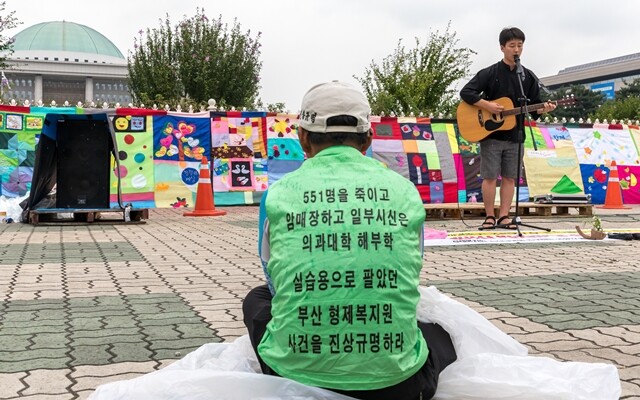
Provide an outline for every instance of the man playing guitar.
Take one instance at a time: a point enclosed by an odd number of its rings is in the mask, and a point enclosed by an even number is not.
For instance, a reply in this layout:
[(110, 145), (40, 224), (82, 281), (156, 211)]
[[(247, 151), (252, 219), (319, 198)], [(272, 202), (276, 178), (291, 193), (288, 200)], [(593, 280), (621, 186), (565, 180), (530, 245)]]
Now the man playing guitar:
[[(509, 213), (515, 190), (515, 182), (521, 162), (517, 154), (523, 155), (524, 129), (524, 114), (516, 116), (516, 125), (508, 129), (495, 131), (480, 141), (482, 192), (486, 218), (479, 229), (492, 229), (498, 226), (505, 228), (511, 227)], [(519, 58), (522, 53), (525, 36), (520, 29), (512, 27), (503, 29), (499, 36), (500, 49), (503, 54), (503, 59), (495, 64), (481, 70), (461, 89), (460, 96), (464, 102), (484, 110), (491, 114), (500, 115), (506, 107), (495, 100), (506, 97), (514, 104), (520, 104), (521, 91), (518, 80), (522, 78), (523, 90), (530, 103), (541, 103), (538, 80), (532, 72), (526, 68), (519, 66)], [(500, 186), (500, 217), (497, 221), (494, 213), (497, 181), (499, 176), (503, 177)], [(548, 102), (536, 110), (539, 114), (551, 111), (556, 107), (554, 103)], [(518, 67), (523, 69), (518, 71)]]

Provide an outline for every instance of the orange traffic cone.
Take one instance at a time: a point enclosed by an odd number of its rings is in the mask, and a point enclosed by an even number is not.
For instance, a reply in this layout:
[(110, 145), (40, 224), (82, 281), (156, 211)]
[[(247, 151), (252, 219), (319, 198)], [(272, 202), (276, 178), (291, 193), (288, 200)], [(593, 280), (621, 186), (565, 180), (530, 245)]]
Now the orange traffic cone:
[(226, 215), (225, 211), (216, 210), (214, 205), (212, 183), (211, 181), (209, 164), (207, 158), (203, 156), (200, 168), (200, 173), (197, 190), (196, 202), (194, 211), (183, 213), (183, 216), (217, 216)]
[(604, 205), (597, 208), (614, 209), (626, 209), (630, 208), (623, 205), (622, 194), (619, 179), (618, 171), (616, 162), (612, 161), (610, 169), (610, 173), (607, 186), (605, 201)]

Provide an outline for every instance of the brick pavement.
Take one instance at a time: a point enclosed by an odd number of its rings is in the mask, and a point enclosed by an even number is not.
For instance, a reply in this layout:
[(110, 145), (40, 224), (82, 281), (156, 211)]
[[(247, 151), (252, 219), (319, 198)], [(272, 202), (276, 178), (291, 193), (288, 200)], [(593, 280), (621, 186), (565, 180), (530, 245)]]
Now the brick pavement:
[[(205, 343), (231, 340), (244, 334), (240, 303), (249, 289), (264, 282), (257, 254), (257, 207), (226, 207), (226, 217), (184, 218), (179, 210), (151, 210), (147, 224), (107, 224), (40, 226), (21, 224), (0, 225), (0, 399), (85, 399), (101, 383), (131, 378), (163, 367)], [(434, 247), (426, 249), (422, 283), (436, 287), (475, 309), (529, 348), (531, 354), (563, 360), (615, 363), (619, 368), (624, 399), (640, 399), (640, 241), (592, 241), (561, 243)], [(635, 229), (640, 233), (640, 207), (629, 210), (596, 210), (606, 230)], [(588, 218), (573, 215), (569, 217), (528, 218), (525, 222), (555, 229), (570, 229), (577, 224), (588, 225)], [(472, 230), (480, 221), (474, 218), (471, 229), (458, 220), (427, 220), (428, 227), (455, 231)]]

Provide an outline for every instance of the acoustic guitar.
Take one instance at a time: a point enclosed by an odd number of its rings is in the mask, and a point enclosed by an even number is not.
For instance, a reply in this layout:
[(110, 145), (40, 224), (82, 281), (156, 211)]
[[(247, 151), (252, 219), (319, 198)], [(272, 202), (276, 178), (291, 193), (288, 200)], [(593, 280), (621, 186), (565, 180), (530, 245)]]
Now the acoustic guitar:
[[(457, 123), (460, 134), (463, 138), (469, 142), (477, 142), (485, 138), (493, 132), (499, 130), (510, 130), (516, 126), (516, 115), (521, 114), (523, 110), (519, 107), (514, 108), (513, 103), (510, 98), (503, 97), (492, 101), (504, 106), (504, 110), (499, 114), (492, 114), (485, 110), (461, 101), (457, 109)], [(567, 98), (551, 102), (559, 106), (568, 106), (577, 103), (574, 97)], [(539, 103), (526, 106), (523, 111), (527, 113), (540, 109), (544, 107), (544, 103)]]

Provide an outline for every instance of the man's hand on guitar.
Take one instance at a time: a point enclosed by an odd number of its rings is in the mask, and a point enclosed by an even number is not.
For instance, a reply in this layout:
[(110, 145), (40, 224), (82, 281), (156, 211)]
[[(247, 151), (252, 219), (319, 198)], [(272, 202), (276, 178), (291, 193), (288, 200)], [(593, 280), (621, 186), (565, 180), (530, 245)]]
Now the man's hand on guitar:
[(498, 115), (504, 110), (504, 106), (496, 102), (490, 101), (488, 101), (483, 99), (474, 104), (474, 105), (481, 108), (485, 110), (491, 114), (495, 114)]
[(554, 102), (545, 102), (543, 108), (537, 110), (537, 114), (541, 114), (553, 111), (556, 107), (556, 103)]

